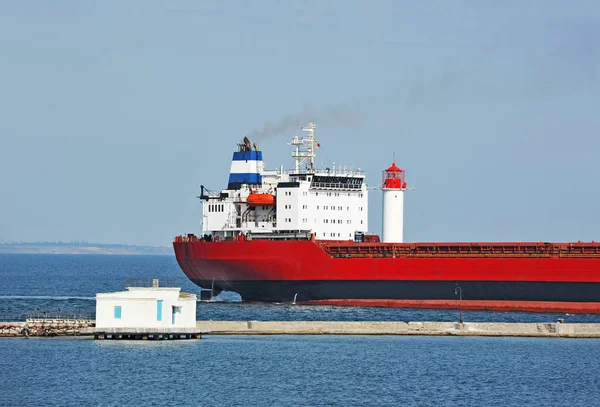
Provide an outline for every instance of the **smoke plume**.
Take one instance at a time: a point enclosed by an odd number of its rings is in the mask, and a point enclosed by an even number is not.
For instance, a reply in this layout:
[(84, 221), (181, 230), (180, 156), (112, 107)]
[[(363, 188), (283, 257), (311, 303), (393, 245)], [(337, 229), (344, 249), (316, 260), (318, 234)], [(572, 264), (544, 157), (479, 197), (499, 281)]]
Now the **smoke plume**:
[(246, 135), (252, 141), (260, 142), (275, 136), (284, 135), (293, 130), (298, 130), (310, 122), (314, 122), (318, 125), (321, 124), (349, 128), (357, 127), (359, 123), (359, 118), (357, 113), (348, 107), (342, 106), (334, 106), (322, 111), (317, 111), (309, 105), (304, 105), (303, 110), (299, 113), (287, 115), (274, 122), (267, 122), (260, 128), (254, 130)]

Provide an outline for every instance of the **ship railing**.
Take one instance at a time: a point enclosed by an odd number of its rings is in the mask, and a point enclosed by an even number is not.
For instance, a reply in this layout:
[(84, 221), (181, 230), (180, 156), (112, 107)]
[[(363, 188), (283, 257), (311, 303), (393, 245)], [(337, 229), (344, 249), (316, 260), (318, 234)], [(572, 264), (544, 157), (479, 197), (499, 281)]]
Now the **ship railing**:
[(272, 233), (248, 233), (246, 236), (246, 240), (250, 241), (251, 240), (310, 240), (312, 235), (311, 232), (305, 231), (280, 231)]
[(324, 246), (325, 250), (334, 257), (360, 257), (364, 255), (368, 256), (389, 257), (401, 256), (406, 257), (501, 257), (506, 258), (510, 257), (533, 258), (567, 257), (596, 258), (600, 257), (600, 245), (596, 244), (572, 245), (496, 245), (458, 244), (444, 245), (382, 244), (346, 244), (329, 244)]
[[(302, 169), (296, 170), (295, 168), (287, 169), (283, 169), (283, 174), (288, 175), (317, 175), (340, 176), (364, 176), (366, 171), (360, 170), (352, 170), (343, 166), (340, 168), (333, 169), (321, 168), (313, 170)], [(263, 173), (263, 177), (265, 174), (272, 175), (277, 175), (281, 174), (281, 170), (266, 170)]]
[(198, 237), (193, 234), (188, 234), (186, 235), (180, 235), (175, 237), (174, 239), (174, 243), (178, 243), (185, 242), (185, 243), (190, 242), (200, 241), (204, 239)]

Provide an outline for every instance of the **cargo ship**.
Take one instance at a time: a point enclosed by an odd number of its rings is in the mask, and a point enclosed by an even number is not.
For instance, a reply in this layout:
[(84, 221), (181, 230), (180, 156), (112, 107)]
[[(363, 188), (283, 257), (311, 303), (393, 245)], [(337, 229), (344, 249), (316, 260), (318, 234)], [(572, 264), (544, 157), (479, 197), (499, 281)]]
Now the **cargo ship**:
[[(305, 134), (291, 138), (295, 168), (268, 170), (264, 167), (262, 151), (246, 137), (233, 154), (227, 188), (216, 192), (201, 186), (202, 218), (201, 233), (176, 236), (173, 243), (176, 258), (185, 275), (197, 285), (217, 295), (221, 290), (238, 292), (243, 301), (420, 308), (445, 308), (541, 312), (600, 313), (600, 244), (595, 242), (439, 242), (405, 243), (403, 239), (403, 218), (404, 194), (407, 189), (405, 171), (394, 163), (382, 172), (382, 183), (368, 188), (364, 171), (333, 165), (327, 168), (317, 168), (315, 156), (320, 144), (315, 137), (315, 124), (311, 123), (301, 129)], [(376, 189), (383, 194), (382, 235), (368, 234), (368, 192)]]

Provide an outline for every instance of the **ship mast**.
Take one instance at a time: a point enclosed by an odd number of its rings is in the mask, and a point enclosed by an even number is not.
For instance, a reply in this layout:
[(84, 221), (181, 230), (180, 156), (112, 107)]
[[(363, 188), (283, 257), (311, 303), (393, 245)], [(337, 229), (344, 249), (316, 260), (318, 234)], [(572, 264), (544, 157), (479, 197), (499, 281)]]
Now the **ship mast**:
[(299, 173), (301, 165), (306, 162), (306, 170), (309, 172), (314, 172), (316, 168), (315, 161), (315, 147), (319, 145), (316, 139), (315, 141), (314, 133), (316, 128), (315, 123), (311, 122), (306, 127), (302, 127), (302, 131), (307, 132), (306, 136), (300, 138), (296, 135), (289, 144), (290, 145), (295, 146), (295, 150), (292, 156), (295, 161), (295, 167), (296, 173)]

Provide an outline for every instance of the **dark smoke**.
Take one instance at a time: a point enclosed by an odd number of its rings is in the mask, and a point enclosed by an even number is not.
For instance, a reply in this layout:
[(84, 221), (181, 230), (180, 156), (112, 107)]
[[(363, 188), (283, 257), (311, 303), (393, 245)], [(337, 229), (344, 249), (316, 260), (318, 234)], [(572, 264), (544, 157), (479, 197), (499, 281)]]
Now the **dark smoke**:
[(275, 136), (284, 135), (293, 130), (297, 130), (311, 122), (315, 122), (317, 127), (321, 124), (349, 128), (357, 127), (359, 123), (359, 118), (357, 113), (353, 110), (344, 106), (339, 106), (331, 107), (323, 111), (317, 111), (309, 105), (305, 105), (300, 113), (286, 115), (277, 121), (265, 123), (262, 128), (256, 129), (246, 135), (252, 141), (260, 142)]

